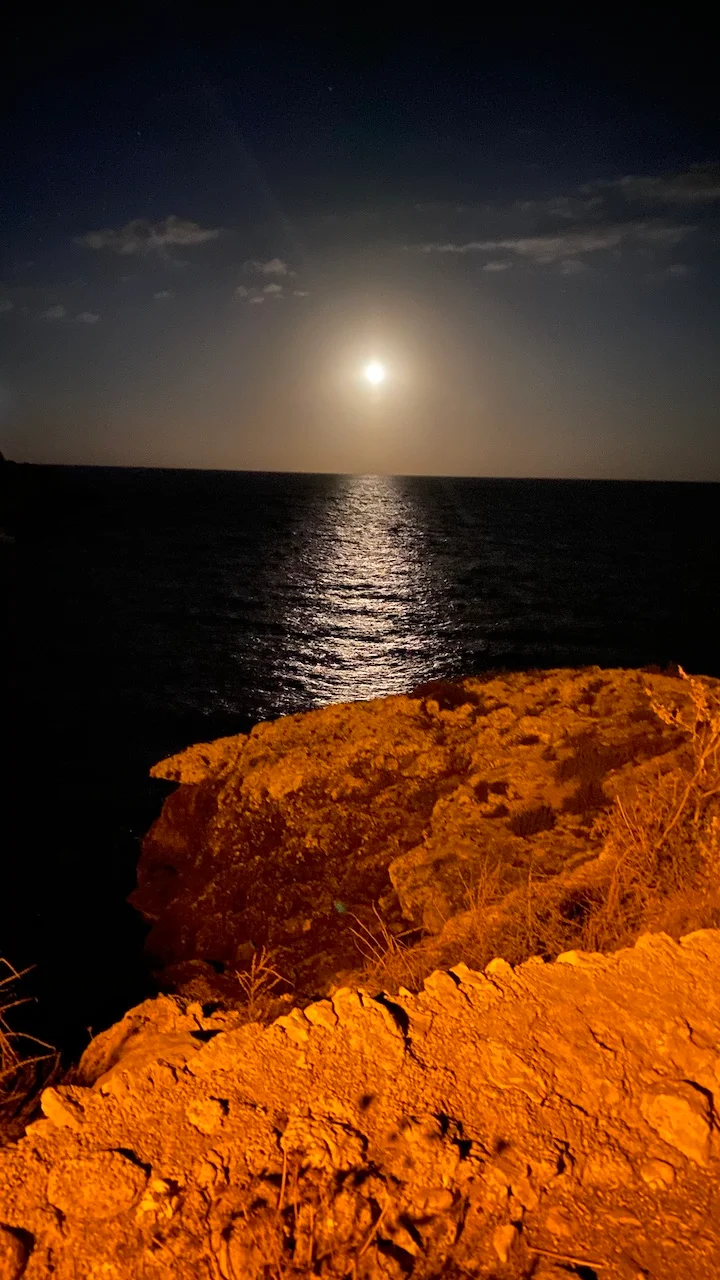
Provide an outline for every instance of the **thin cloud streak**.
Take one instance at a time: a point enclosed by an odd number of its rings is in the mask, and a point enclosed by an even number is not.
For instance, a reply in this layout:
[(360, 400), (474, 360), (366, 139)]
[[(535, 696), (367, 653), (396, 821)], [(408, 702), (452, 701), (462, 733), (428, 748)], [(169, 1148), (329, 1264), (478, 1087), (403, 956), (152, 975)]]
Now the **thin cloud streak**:
[(90, 232), (75, 238), (75, 243), (95, 251), (106, 250), (125, 256), (163, 253), (173, 247), (189, 247), (203, 244), (216, 240), (220, 234), (220, 228), (203, 228), (196, 222), (173, 214), (155, 224), (144, 218), (134, 219), (119, 229), (108, 228)]
[(669, 246), (678, 244), (694, 229), (690, 226), (657, 225), (647, 222), (626, 222), (588, 227), (560, 232), (501, 239), (472, 240), (464, 242), (427, 242), (415, 247), (425, 254), (460, 255), (506, 251), (538, 265), (550, 265), (562, 260), (569, 260), (578, 256), (615, 250), (627, 244), (643, 245), (658, 244)]

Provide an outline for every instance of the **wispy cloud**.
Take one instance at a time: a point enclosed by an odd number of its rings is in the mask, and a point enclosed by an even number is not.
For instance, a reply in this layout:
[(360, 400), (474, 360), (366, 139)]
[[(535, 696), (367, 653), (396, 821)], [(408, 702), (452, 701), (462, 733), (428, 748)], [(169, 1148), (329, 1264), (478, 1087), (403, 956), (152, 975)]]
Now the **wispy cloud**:
[(682, 171), (657, 175), (625, 175), (608, 179), (598, 179), (583, 185), (569, 194), (555, 195), (540, 199), (517, 201), (514, 207), (519, 214), (550, 222), (601, 221), (625, 216), (628, 206), (644, 206), (645, 213), (656, 217), (655, 210), (670, 207), (674, 210), (684, 206), (689, 209), (720, 202), (720, 163), (695, 164)]
[(676, 205), (688, 205), (720, 202), (720, 163), (695, 164), (683, 171), (660, 175), (627, 175), (614, 179), (597, 181), (586, 185), (582, 190), (590, 196), (601, 197), (603, 193), (618, 193), (628, 201)]
[(283, 293), (282, 286), (273, 283), (260, 287), (249, 287), (242, 284), (236, 287), (234, 294), (235, 298), (239, 299), (249, 304), (257, 305), (261, 304), (265, 301), (267, 296), (272, 296), (281, 297)]
[(175, 297), (175, 292), (166, 289), (157, 291), (153, 294), (153, 298), (160, 301), (169, 300)]
[(593, 192), (588, 188), (582, 188), (580, 194), (554, 196), (544, 199), (522, 200), (516, 203), (515, 208), (522, 215), (540, 217), (555, 221), (573, 221), (603, 209), (604, 203), (603, 196)]
[(14, 308), (14, 304), (11, 300), (7, 299), (5, 300), (0, 300), (0, 315), (10, 313)]
[(75, 316), (75, 320), (76, 322), (88, 325), (94, 325), (99, 322), (101, 318), (99, 314), (91, 311), (82, 311)]
[(654, 244), (677, 245), (694, 229), (690, 226), (673, 226), (642, 222), (627, 221), (618, 223), (601, 224), (541, 234), (500, 239), (473, 240), (462, 242), (427, 242), (417, 247), (425, 254), (463, 255), (481, 253), (490, 254), (504, 251), (539, 265), (550, 265), (559, 261), (616, 249), (628, 244), (640, 245)]
[(42, 314), (42, 318), (47, 321), (51, 322), (65, 319), (67, 316), (67, 310), (62, 304), (55, 304), (48, 307)]
[[(234, 297), (250, 304), (257, 305), (268, 299), (280, 300), (288, 296), (285, 291), (285, 287), (276, 280), (272, 280), (264, 284), (259, 281), (256, 286), (249, 286), (245, 284), (238, 285), (234, 291)], [(292, 297), (308, 297), (310, 291), (303, 289), (292, 289)]]
[(187, 247), (199, 245), (216, 240), (221, 232), (216, 228), (203, 228), (192, 220), (172, 215), (155, 224), (147, 219), (134, 219), (119, 229), (108, 228), (89, 232), (76, 238), (75, 243), (93, 250), (108, 250), (125, 256), (161, 253), (178, 246)]
[(254, 274), (275, 277), (292, 277), (295, 273), (291, 271), (287, 262), (278, 257), (275, 257), (265, 261), (255, 259), (250, 259), (244, 263), (244, 270), (250, 274)]
[[(628, 261), (633, 254), (651, 261), (659, 275), (667, 270), (675, 249), (695, 237), (694, 253), (700, 253), (709, 238), (718, 235), (712, 219), (720, 201), (720, 163), (695, 164), (679, 172), (644, 175), (631, 174), (609, 179), (600, 179), (568, 191), (502, 205), (475, 206), (472, 210), (442, 208), (422, 206), (414, 211), (429, 215), (426, 233), (404, 247), (430, 256), (476, 256), (483, 271), (501, 273), (514, 264), (541, 269), (550, 268), (566, 276), (586, 274), (589, 268), (620, 257)], [(682, 269), (668, 274), (683, 275)]]

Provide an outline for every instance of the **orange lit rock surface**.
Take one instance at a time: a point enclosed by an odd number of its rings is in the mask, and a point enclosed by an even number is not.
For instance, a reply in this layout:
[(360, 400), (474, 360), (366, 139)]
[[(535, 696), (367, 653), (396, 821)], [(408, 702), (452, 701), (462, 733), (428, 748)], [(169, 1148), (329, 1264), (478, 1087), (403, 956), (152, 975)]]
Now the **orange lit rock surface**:
[(179, 783), (145, 840), (133, 902), (152, 924), (148, 945), (166, 988), (193, 990), (188, 981), (201, 977), (196, 991), (231, 995), (232, 975), (263, 944), (277, 952), (278, 966), (299, 999), (321, 995), (363, 963), (356, 944), (359, 922), (373, 929), (377, 911), (393, 933), (416, 926), (426, 934), (452, 933), (452, 920), (465, 909), (490, 858), (504, 867), (507, 884), (571, 873), (599, 853), (591, 825), (622, 781), (678, 747), (678, 734), (649, 710), (648, 688), (661, 699), (684, 691), (680, 679), (631, 671), (590, 669), (511, 674), (427, 686), (411, 695), (333, 706), (259, 725), (248, 735), (197, 745), (155, 766), (153, 775)]
[(201, 1007), (165, 997), (141, 1005), (89, 1046), (74, 1083), (45, 1090), (42, 1118), (18, 1144), (0, 1150), (0, 1275), (3, 1280), (85, 1280), (89, 1277), (247, 1280), (290, 1275), (381, 1277), (582, 1277), (664, 1280), (715, 1280), (720, 1271), (720, 1134), (715, 1121), (720, 1079), (720, 932), (699, 931), (678, 942), (653, 934), (613, 956), (571, 953), (548, 965), (534, 959), (514, 969), (496, 960), (482, 974), (462, 966), (433, 974), (419, 993), (384, 1001), (347, 987), (266, 1027), (238, 1024), (238, 1013), (204, 1015)]

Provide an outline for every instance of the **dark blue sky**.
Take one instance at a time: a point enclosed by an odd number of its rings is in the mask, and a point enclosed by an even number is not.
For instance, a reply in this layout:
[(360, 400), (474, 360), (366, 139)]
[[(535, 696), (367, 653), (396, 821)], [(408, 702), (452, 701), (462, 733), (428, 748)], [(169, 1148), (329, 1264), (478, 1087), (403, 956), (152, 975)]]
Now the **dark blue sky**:
[[(404, 27), (370, 14), (353, 31), (315, 22), (291, 30), (272, 12), (264, 29), (208, 7), (124, 11), (115, 18), (20, 16), (9, 42), (11, 73), (4, 86), (5, 174), (0, 191), (0, 446), (9, 456), (35, 461), (431, 473), (720, 479), (718, 392), (720, 172), (712, 45), (697, 24), (667, 24), (648, 9), (604, 26), (545, 20), (484, 21), (471, 28)], [(372, 356), (387, 364), (388, 381), (374, 393), (359, 373)]]

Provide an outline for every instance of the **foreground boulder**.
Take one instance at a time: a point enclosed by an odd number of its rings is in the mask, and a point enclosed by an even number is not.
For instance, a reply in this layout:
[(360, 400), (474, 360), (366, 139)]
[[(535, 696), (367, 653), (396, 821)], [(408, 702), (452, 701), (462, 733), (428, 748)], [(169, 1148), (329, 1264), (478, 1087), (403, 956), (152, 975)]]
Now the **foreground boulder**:
[[(676, 751), (683, 735), (652, 712), (648, 694), (663, 700), (688, 696), (681, 679), (638, 672), (592, 668), (515, 674), (428, 685), (409, 695), (335, 706), (258, 725), (251, 733), (195, 746), (154, 767), (152, 775), (179, 783), (145, 840), (133, 902), (153, 926), (147, 943), (165, 988), (232, 998), (235, 971), (245, 969), (253, 953), (267, 946), (296, 998), (314, 998), (362, 967), (363, 939), (373, 948), (379, 920), (386, 940), (410, 929), (427, 938), (453, 935), (454, 921), (485, 892), (489, 876), (495, 876), (505, 894), (530, 881), (540, 885), (557, 876), (569, 877), (567, 902), (558, 901), (559, 914), (575, 918), (584, 901), (573, 886), (572, 874), (598, 855), (602, 843), (593, 824), (621, 787)], [(452, 961), (456, 953), (438, 948), (430, 968)]]
[(76, 1083), (45, 1090), (41, 1119), (17, 1145), (0, 1150), (0, 1275), (3, 1280), (79, 1280), (86, 1277), (248, 1280), (279, 1276), (458, 1277), (714, 1280), (720, 1272), (720, 1138), (716, 1122), (720, 1075), (720, 932), (702, 930), (677, 942), (652, 934), (613, 956), (572, 952), (550, 965), (534, 959), (515, 969), (494, 960), (483, 974), (464, 967), (431, 975), (420, 994), (381, 1000), (347, 988), (267, 1026), (237, 1025), (238, 1013), (211, 1015), (167, 997), (145, 1003), (90, 1045)]

